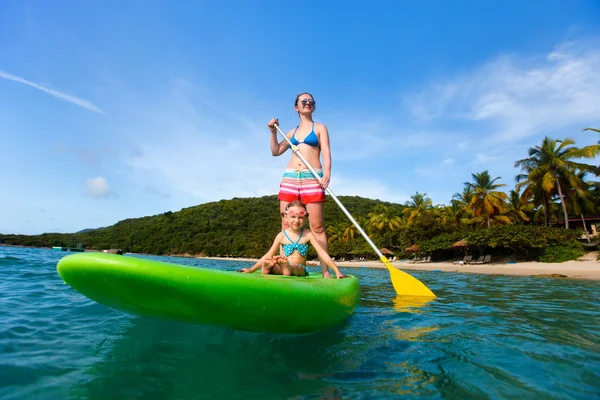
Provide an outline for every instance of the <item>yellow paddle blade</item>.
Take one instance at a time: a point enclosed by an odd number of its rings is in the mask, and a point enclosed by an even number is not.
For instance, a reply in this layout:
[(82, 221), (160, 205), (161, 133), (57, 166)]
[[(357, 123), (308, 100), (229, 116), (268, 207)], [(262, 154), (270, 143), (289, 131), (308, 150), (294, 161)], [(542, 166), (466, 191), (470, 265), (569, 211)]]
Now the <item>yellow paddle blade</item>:
[(432, 291), (420, 281), (412, 276), (392, 266), (384, 255), (380, 259), (387, 268), (390, 274), (390, 278), (394, 288), (398, 295), (405, 296), (422, 296), (434, 298), (436, 297)]
[(401, 341), (412, 341), (416, 342), (425, 341), (427, 335), (440, 329), (436, 326), (431, 326), (429, 327), (418, 327), (409, 329), (405, 329), (397, 327), (393, 327), (392, 329), (394, 332), (397, 339)]
[(415, 313), (421, 313), (420, 308), (425, 306), (431, 302), (435, 300), (435, 297), (415, 296), (406, 296), (398, 295), (393, 301), (393, 308), (400, 312)]

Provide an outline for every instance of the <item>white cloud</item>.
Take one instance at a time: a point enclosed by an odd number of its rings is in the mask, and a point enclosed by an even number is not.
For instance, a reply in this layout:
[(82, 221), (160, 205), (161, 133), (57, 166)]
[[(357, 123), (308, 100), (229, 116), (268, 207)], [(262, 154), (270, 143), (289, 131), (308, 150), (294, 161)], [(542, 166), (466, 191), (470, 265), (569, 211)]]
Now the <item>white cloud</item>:
[(425, 165), (416, 167), (413, 171), (418, 175), (433, 178), (441, 178), (446, 177), (450, 175), (454, 172), (454, 166), (455, 162), (454, 158), (446, 158), (441, 161), (434, 164), (425, 163)]
[[(600, 102), (589, 102), (592, 94), (600, 92), (600, 80), (592, 71), (600, 65), (600, 47), (561, 44), (546, 57), (535, 60), (505, 56), (501, 56), (466, 75), (451, 78), (445, 83), (427, 85), (421, 93), (408, 98), (417, 119), (397, 121), (394, 116), (370, 114), (356, 122), (352, 115), (327, 116), (324, 121), (329, 127), (334, 161), (332, 187), (336, 194), (357, 195), (402, 203), (409, 199), (407, 192), (435, 192), (437, 197), (448, 200), (474, 172), (488, 169), (493, 176), (517, 174), (513, 161), (526, 156), (526, 146), (538, 143), (538, 135), (561, 126), (577, 123), (599, 114)], [(124, 165), (114, 166), (114, 170), (125, 174), (142, 188), (162, 197), (168, 193), (174, 207), (188, 206), (191, 198), (194, 203), (238, 197), (253, 197), (277, 193), (282, 173), (291, 155), (290, 151), (279, 157), (272, 157), (269, 148), (269, 134), (264, 125), (272, 114), (285, 117), (276, 106), (259, 101), (254, 93), (245, 97), (224, 93), (177, 78), (160, 93), (144, 98), (129, 96), (127, 115), (132, 126), (123, 126), (120, 158)], [(379, 179), (356, 180), (355, 174), (342, 169), (351, 165), (352, 170), (363, 164), (366, 173)], [(285, 129), (296, 125), (290, 117), (281, 118)], [(516, 138), (528, 138), (520, 143)]]
[(506, 55), (500, 56), (467, 74), (453, 78), (447, 82), (433, 84), (416, 95), (408, 96), (406, 100), (414, 115), (423, 121), (450, 120), (483, 124), (485, 136), (492, 142), (517, 140), (533, 136), (542, 132), (548, 133), (575, 124), (583, 126), (599, 119), (600, 103), (597, 96), (600, 91), (600, 46), (594, 42), (567, 42), (559, 45), (543, 58), (529, 59)]
[(79, 106), (98, 113), (107, 114), (93, 104), (87, 100), (76, 97), (53, 89), (51, 89), (39, 84), (25, 79), (0, 70), (0, 78), (6, 79), (24, 84), (42, 91), (54, 97), (59, 99)]
[(500, 159), (498, 158), (500, 157), (491, 156), (480, 153), (475, 153), (475, 158), (473, 162), (475, 164), (486, 164), (490, 162), (491, 161)]
[(98, 177), (87, 179), (85, 182), (88, 192), (91, 197), (98, 198), (107, 198), (116, 195), (110, 188), (107, 181), (104, 177), (98, 176)]
[[(144, 127), (137, 127), (136, 131), (144, 131), (143, 137), (133, 135), (129, 139), (136, 151), (127, 153), (123, 158), (131, 178), (143, 187), (152, 187), (156, 192), (169, 193), (176, 199), (184, 195), (191, 196), (202, 202), (238, 197), (256, 197), (277, 193), (283, 172), (291, 156), (290, 150), (279, 157), (272, 157), (269, 147), (269, 135), (265, 122), (249, 120), (242, 112), (227, 111), (227, 124), (221, 124), (223, 107), (218, 102), (218, 98), (209, 108), (178, 91), (176, 96), (168, 97), (165, 105), (152, 105), (143, 108), (160, 112), (147, 112)], [(416, 146), (419, 141), (430, 141), (415, 134), (409, 143), (393, 143), (393, 138), (383, 138), (365, 132), (380, 132), (372, 126), (361, 129), (345, 129), (332, 123), (336, 127), (332, 133), (332, 151), (334, 159), (332, 189), (336, 195), (357, 195), (389, 201), (406, 201), (410, 196), (397, 193), (396, 189), (383, 181), (347, 179), (339, 167), (342, 162), (385, 157), (397, 157), (405, 146)], [(210, 98), (215, 97), (196, 94), (195, 97)], [(378, 162), (383, 167), (389, 164)]]
[[(381, 123), (377, 124), (373, 123), (361, 125), (357, 124), (349, 126), (343, 124), (330, 130), (332, 155), (336, 161), (350, 162), (378, 158), (395, 158), (404, 156), (403, 151), (417, 149), (426, 149), (436, 144), (436, 140), (452, 140), (449, 135), (442, 133), (423, 132), (407, 129), (389, 128)], [(392, 125), (390, 120), (388, 124)]]
[(276, 193), (283, 169), (272, 165), (268, 166), (269, 157), (258, 157), (240, 144), (221, 142), (214, 143), (202, 142), (199, 138), (186, 140), (179, 136), (173, 136), (176, 147), (163, 142), (141, 145), (143, 154), (126, 159), (127, 165), (132, 168), (134, 179), (144, 185), (153, 187), (155, 192), (168, 193), (174, 191), (193, 196), (202, 201), (210, 201), (235, 197), (250, 197)]
[(60, 153), (71, 153), (76, 155), (80, 161), (89, 166), (96, 166), (98, 163), (98, 158), (96, 155), (94, 150), (90, 148), (77, 147), (62, 143), (56, 143), (54, 146), (53, 151)]
[(411, 196), (397, 191), (387, 183), (381, 181), (376, 179), (346, 179), (343, 174), (335, 174), (332, 178), (332, 185), (331, 189), (336, 196), (346, 195), (349, 196), (360, 196), (362, 197), (398, 203), (403, 203), (409, 200)]
[[(154, 193), (169, 193), (175, 198), (181, 195), (192, 196), (203, 202), (235, 197), (251, 197), (277, 193), (283, 170), (291, 152), (276, 159), (272, 157), (269, 148), (269, 134), (264, 124), (260, 127), (248, 121), (245, 117), (231, 113), (225, 118), (214, 110), (219, 108), (218, 103), (208, 108), (185, 97), (183, 93), (177, 93), (177, 96), (171, 97), (166, 105), (150, 106), (150, 109), (159, 109), (163, 112), (149, 112), (142, 126), (135, 129), (144, 131), (143, 137), (132, 135), (129, 139), (136, 150), (123, 157), (131, 178), (144, 188), (151, 187)], [(222, 124), (220, 120), (225, 120), (228, 124)]]

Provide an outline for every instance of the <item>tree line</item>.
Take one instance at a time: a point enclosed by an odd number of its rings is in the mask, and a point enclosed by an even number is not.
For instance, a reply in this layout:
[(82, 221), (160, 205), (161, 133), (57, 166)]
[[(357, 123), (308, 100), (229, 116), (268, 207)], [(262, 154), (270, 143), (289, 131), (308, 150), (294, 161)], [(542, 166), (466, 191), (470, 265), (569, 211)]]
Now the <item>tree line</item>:
[[(545, 137), (540, 145), (529, 148), (528, 157), (514, 162), (520, 173), (515, 176), (515, 187), (507, 192), (502, 190), (508, 186), (500, 181), (502, 177), (493, 177), (487, 170), (472, 174), (470, 181), (465, 182), (461, 191), (455, 194), (448, 204), (434, 205), (426, 194), (417, 192), (404, 205), (352, 196), (338, 197), (378, 247), (387, 249), (401, 257), (407, 257), (406, 248), (411, 247), (441, 258), (456, 257), (456, 253), (465, 249), (453, 249), (451, 245), (464, 238), (469, 246), (482, 250), (516, 254), (524, 257), (553, 261), (577, 257), (582, 254), (582, 247), (576, 240), (582, 233), (569, 229), (569, 216), (580, 216), (586, 229), (585, 215), (597, 213), (600, 205), (600, 185), (589, 178), (599, 176), (598, 167), (580, 162), (600, 154), (600, 144), (578, 148), (572, 139), (556, 140)], [(257, 198), (237, 198), (204, 204), (158, 215), (121, 221), (110, 227), (71, 234), (47, 233), (33, 236), (0, 234), (0, 243), (42, 247), (57, 246), (74, 247), (81, 242), (88, 249), (119, 248), (127, 252), (158, 254), (184, 254), (214, 256), (259, 257), (267, 251), (280, 228), (279, 205), (276, 195)], [(348, 219), (332, 200), (325, 203), (325, 220), (330, 254), (337, 257), (374, 257), (373, 251)]]

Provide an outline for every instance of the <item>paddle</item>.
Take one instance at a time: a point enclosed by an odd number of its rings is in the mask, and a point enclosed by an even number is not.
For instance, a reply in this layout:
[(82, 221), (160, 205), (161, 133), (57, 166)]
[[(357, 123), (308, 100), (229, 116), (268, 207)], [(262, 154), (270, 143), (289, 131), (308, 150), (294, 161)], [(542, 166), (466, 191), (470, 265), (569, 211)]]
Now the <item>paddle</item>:
[[(334, 200), (362, 235), (378, 256), (389, 272), (392, 284), (397, 294), (405, 296), (420, 296), (435, 297), (434, 293), (420, 281), (412, 276), (392, 266), (388, 259), (383, 255), (364, 231), (328, 186), (325, 190)], [(292, 150), (302, 161), (316, 178), (321, 182), (321, 178), (300, 152), (296, 146), (292, 144), (290, 140), (280, 128), (278, 124), (274, 124), (277, 130), (289, 144)]]

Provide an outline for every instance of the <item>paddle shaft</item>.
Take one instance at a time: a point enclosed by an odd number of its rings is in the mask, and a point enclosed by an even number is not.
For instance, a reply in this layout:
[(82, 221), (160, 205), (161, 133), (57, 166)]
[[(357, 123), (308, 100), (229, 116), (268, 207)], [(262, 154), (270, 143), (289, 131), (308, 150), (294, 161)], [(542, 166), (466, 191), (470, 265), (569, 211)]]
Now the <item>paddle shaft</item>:
[[(380, 258), (385, 258), (383, 255), (369, 237), (360, 226), (333, 192), (329, 186), (324, 190), (331, 196), (341, 209), (354, 225), (357, 229), (363, 236), (368, 243), (373, 249)], [(307, 161), (297, 148), (297, 146), (292, 144), (290, 140), (280, 128), (278, 124), (274, 124), (278, 131), (288, 143), (293, 151), (301, 160), (307, 167), (318, 181), (320, 184), (322, 180), (319, 175), (314, 169)]]
[[(417, 279), (410, 275), (392, 266), (385, 256), (379, 250), (368, 236), (344, 206), (334, 194), (328, 186), (325, 191), (333, 198), (340, 208), (363, 236), (368, 243), (376, 253), (389, 272), (392, 284), (396, 292), (401, 295), (420, 296), (435, 298), (435, 294), (425, 285)], [(300, 152), (296, 146), (292, 144), (290, 140), (280, 128), (278, 124), (274, 125), (290, 146), (292, 150), (301, 160), (311, 172), (320, 184), (322, 182), (321, 178)]]

